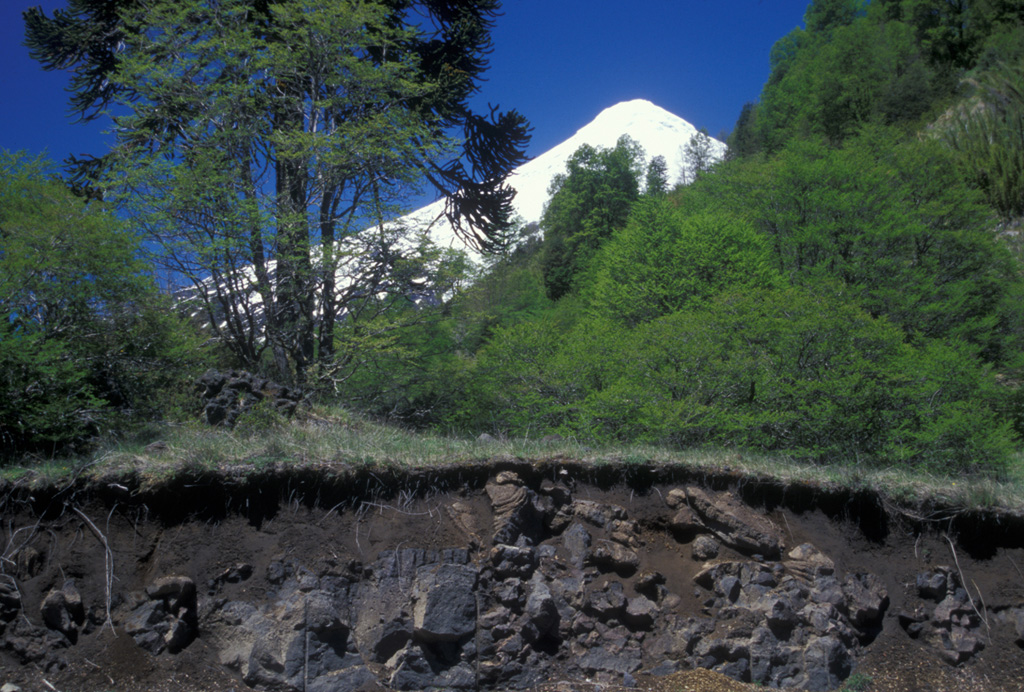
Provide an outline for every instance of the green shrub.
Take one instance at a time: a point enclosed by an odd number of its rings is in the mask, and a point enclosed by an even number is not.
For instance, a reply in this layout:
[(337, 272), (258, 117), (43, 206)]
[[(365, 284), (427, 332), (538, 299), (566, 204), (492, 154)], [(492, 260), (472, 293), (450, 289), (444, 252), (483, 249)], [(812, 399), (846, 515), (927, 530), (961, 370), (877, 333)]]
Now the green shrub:
[(554, 314), (499, 331), (481, 355), (479, 367), (488, 374), (488, 406), (511, 434), (536, 436), (552, 431), (600, 442), (646, 442), (686, 447), (713, 445), (783, 453), (806, 459), (923, 466), (944, 472), (999, 470), (1013, 451), (1014, 437), (1010, 424), (995, 412), (1000, 396), (989, 368), (979, 358), (978, 349), (963, 342), (907, 344), (900, 329), (887, 320), (875, 318), (845, 299), (840, 284), (813, 292), (797, 288), (721, 294), (699, 309), (677, 312), (631, 329), (606, 320), (586, 318), (559, 324)]
[(0, 435), (5, 453), (33, 452), (51, 454), (74, 447), (99, 434), (116, 434), (136, 421), (159, 415), (166, 405), (167, 393), (191, 387), (183, 384), (198, 358), (198, 341), (157, 290), (148, 266), (140, 259), (140, 243), (104, 205), (80, 199), (55, 178), (47, 161), (3, 153), (0, 157)]
[(233, 430), (238, 436), (257, 437), (281, 430), (288, 422), (287, 418), (277, 411), (269, 401), (264, 399), (256, 402), (238, 416)]
[(719, 211), (679, 209), (672, 201), (659, 198), (644, 200), (636, 205), (624, 229), (605, 244), (598, 258), (598, 269), (589, 295), (591, 306), (603, 317), (632, 326), (700, 304), (726, 288), (766, 288), (777, 284), (780, 280), (772, 268), (769, 247), (765, 238), (737, 216)]

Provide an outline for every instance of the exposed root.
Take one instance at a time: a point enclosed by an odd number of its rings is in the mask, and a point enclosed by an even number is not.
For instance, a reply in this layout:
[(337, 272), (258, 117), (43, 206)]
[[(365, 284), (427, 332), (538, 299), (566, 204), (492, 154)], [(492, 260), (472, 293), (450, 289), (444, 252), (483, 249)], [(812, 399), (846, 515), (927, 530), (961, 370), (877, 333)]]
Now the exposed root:
[(1020, 577), (1024, 582), (1024, 574), (1015, 562), (1007, 554), (1007, 558), (1015, 569)]
[[(962, 571), (954, 545), (947, 533), (943, 535), (950, 547), (959, 576), (961, 584), (963, 584), (971, 605), (977, 615), (985, 625), (988, 632), (991, 641), (991, 628), (987, 616), (979, 609), (970, 593), (970, 589), (967, 588), (967, 582)], [(976, 583), (972, 581), (978, 591), (979, 599), (981, 599), (981, 592)], [(982, 609), (984, 609), (984, 603), (982, 599)]]
[(103, 545), (105, 550), (105, 605), (106, 619), (103, 626), (109, 625), (114, 636), (116, 636), (113, 625), (111, 613), (111, 607), (114, 575), (113, 562), (113, 554), (106, 537), (89, 518), (89, 517), (76, 507), (72, 507), (72, 510), (87, 524)]
[(348, 501), (344, 500), (331, 507), (320, 520), (317, 525), (320, 525), (324, 521), (333, 513), (340, 507)]

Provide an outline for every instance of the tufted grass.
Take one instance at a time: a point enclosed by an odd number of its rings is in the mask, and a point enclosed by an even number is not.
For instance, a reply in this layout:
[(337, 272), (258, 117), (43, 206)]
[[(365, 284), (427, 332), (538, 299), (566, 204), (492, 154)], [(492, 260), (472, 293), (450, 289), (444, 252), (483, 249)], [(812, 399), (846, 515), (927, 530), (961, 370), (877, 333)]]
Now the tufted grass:
[(592, 447), (575, 440), (500, 439), (486, 442), (454, 436), (415, 432), (370, 421), (339, 408), (320, 407), (302, 413), (291, 421), (263, 414), (241, 421), (235, 430), (216, 429), (197, 423), (161, 425), (140, 431), (134, 438), (110, 441), (86, 456), (68, 459), (27, 459), (22, 463), (0, 468), (0, 479), (20, 484), (62, 485), (80, 477), (109, 479), (128, 474), (140, 477), (143, 485), (162, 482), (180, 473), (228, 471), (241, 474), (269, 469), (308, 468), (414, 468), (484, 462), (491, 459), (560, 460), (594, 464), (683, 466), (694, 470), (771, 479), (781, 482), (877, 492), (883, 501), (903, 507), (941, 507), (973, 510), (992, 509), (1024, 513), (1024, 452), (1018, 452), (1002, 476), (953, 476), (909, 467), (878, 467), (854, 463), (810, 464), (782, 456), (718, 449), (676, 449), (646, 446)]

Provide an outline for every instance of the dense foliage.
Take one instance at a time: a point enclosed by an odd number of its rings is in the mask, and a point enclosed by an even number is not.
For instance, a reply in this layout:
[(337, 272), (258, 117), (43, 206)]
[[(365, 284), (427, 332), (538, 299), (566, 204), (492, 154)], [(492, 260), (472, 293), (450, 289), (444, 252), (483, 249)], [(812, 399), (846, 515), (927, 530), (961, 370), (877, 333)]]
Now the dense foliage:
[(751, 290), (769, 288), (777, 282), (778, 274), (771, 265), (767, 240), (746, 221), (737, 216), (706, 209), (696, 210), (660, 198), (643, 201), (635, 206), (625, 227), (603, 246), (588, 296), (592, 309), (609, 320), (633, 326), (686, 309), (691, 309), (728, 287), (745, 287)]
[(934, 119), (960, 96), (963, 77), (978, 75), (1000, 65), (1018, 65), (1024, 54), (1024, 11), (1015, 0), (985, 0), (977, 2), (939, 2), (932, 0), (815, 0), (806, 11), (804, 28), (796, 28), (776, 43), (771, 54), (771, 72), (757, 105), (743, 111), (729, 142), (746, 154), (760, 150), (776, 152), (792, 139), (816, 135), (835, 145), (855, 134), (867, 123), (895, 126), (909, 132)]
[(993, 216), (951, 165), (950, 155), (937, 142), (893, 141), (890, 134), (873, 128), (837, 150), (809, 140), (792, 141), (777, 158), (734, 161), (665, 199), (636, 203), (626, 226), (602, 247), (588, 288), (575, 303), (496, 331), (478, 361), (494, 377), (479, 395), (514, 435), (549, 430), (605, 441), (641, 440), (690, 446), (710, 443), (785, 452), (816, 459), (854, 459), (955, 468), (995, 467), (1015, 448), (1011, 421), (1000, 413), (1013, 393), (997, 386), (993, 368), (1013, 368), (1020, 356), (1020, 270), (993, 231)]
[(640, 195), (639, 175), (644, 166), (642, 149), (627, 136), (623, 136), (612, 149), (584, 145), (570, 157), (565, 174), (556, 175), (549, 188), (550, 200), (544, 211), (542, 225), (545, 230), (543, 257), (544, 283), (549, 297), (556, 300), (578, 288), (579, 280), (602, 244), (625, 223), (632, 205)]
[[(500, 4), (495, 0), (452, 3), (445, 0), (346, 2), (223, 0), (75, 0), (48, 19), (38, 8), (26, 13), (29, 49), (47, 68), (75, 68), (73, 106), (81, 112), (113, 105), (117, 146), (98, 164), (80, 169), (101, 192), (116, 199), (150, 241), (155, 261), (191, 286), (195, 304), (217, 336), (247, 367), (269, 367), (280, 380), (305, 382), (310, 367), (331, 368), (335, 357), (335, 328), (339, 318), (360, 319), (365, 297), (392, 290), (407, 293), (434, 277), (399, 268), (418, 245), (383, 223), (396, 215), (396, 199), (422, 183), (447, 195), (449, 216), (456, 230), (485, 249), (499, 245), (503, 228), (510, 219), (511, 190), (503, 183), (506, 172), (523, 161), (528, 124), (517, 112), (476, 114), (467, 106), (487, 65), (491, 28)], [(117, 38), (95, 49), (97, 35)]]
[[(1019, 227), (1023, 210), (1024, 12), (1011, 0), (952, 3), (929, 0), (814, 0), (802, 26), (777, 41), (761, 99), (742, 108), (725, 163), (711, 164), (707, 133), (698, 133), (685, 149), (688, 185), (669, 191), (663, 157), (651, 159), (626, 136), (614, 148), (582, 147), (553, 181), (540, 228), (511, 225), (499, 213), (481, 238), (495, 253), (482, 268), (385, 223), (364, 235), (365, 217), (382, 220), (408, 184), (461, 182), (472, 193), (471, 172), (502, 172), (517, 159), (524, 125), (516, 116), (479, 119), (464, 107), (481, 73), (496, 2), (359, 3), (139, 2), (132, 0), (73, 0), (71, 15), (28, 15), (39, 58), (52, 67), (79, 66), (73, 105), (81, 111), (121, 99), (132, 107), (119, 122), (120, 145), (102, 165), (122, 175), (121, 198), (137, 229), (166, 239), (157, 258), (194, 281), (194, 297), (206, 303), (205, 329), (231, 345), (237, 360), (332, 385), (321, 394), (390, 420), (464, 434), (493, 433), (535, 438), (554, 431), (588, 441), (748, 448), (812, 460), (923, 467), (945, 472), (1000, 472), (1024, 435), (1024, 271), (1009, 230)], [(0, 348), (4, 387), (36, 421), (67, 420), (80, 436), (92, 425), (91, 413), (115, 401), (100, 371), (129, 382), (178, 343), (153, 311), (124, 309), (152, 300), (134, 232), (114, 248), (106, 241), (126, 233), (110, 216), (20, 164), (47, 202), (22, 213), (22, 201), (1, 207)], [(64, 242), (49, 214), (66, 215), (82, 228), (66, 251), (85, 273), (63, 274), (32, 247)], [(435, 35), (400, 21), (414, 4), (437, 19)], [(118, 36), (125, 56), (101, 41), (94, 52), (80, 50), (95, 35)], [(503, 204), (498, 177), (487, 174), (492, 203)], [(0, 430), (16, 430), (0, 402)], [(466, 126), (451, 152), (451, 125)], [(333, 284), (341, 266), (354, 281)], [(150, 30), (128, 36), (126, 21)], [(52, 297), (57, 312), (37, 313)]]
[[(957, 171), (950, 152), (935, 140), (906, 140), (896, 131), (872, 127), (835, 149), (815, 140), (793, 140), (776, 157), (733, 160), (672, 194), (638, 197), (622, 227), (609, 234), (577, 278), (577, 289), (554, 301), (544, 300), (543, 248), (528, 242), (462, 291), (421, 334), (431, 340), (416, 368), (418, 401), (379, 398), (404, 420), (459, 430), (486, 430), (534, 438), (553, 431), (590, 441), (735, 446), (821, 460), (924, 466), (938, 470), (997, 470), (1016, 448), (1014, 389), (1003, 384), (1021, 365), (1021, 271), (994, 229), (995, 215)], [(403, 372), (396, 358), (384, 369)]]
[[(997, 231), (998, 214), (958, 166), (957, 154), (938, 138), (907, 137), (902, 128), (868, 123), (836, 144), (822, 137), (794, 137), (773, 156), (735, 157), (670, 194), (637, 195), (624, 222), (607, 233), (574, 275), (572, 289), (548, 304), (535, 299), (511, 306), (492, 287), (517, 275), (517, 295), (538, 295), (546, 285), (551, 229), (540, 253), (526, 249), (491, 271), (453, 302), (451, 313), (439, 319), (454, 333), (467, 333), (474, 319), (490, 310), (502, 316), (489, 322), (484, 342), (449, 344), (461, 354), (444, 376), (463, 392), (429, 411), (433, 425), (535, 437), (551, 432), (604, 442), (642, 441), (683, 446), (718, 445), (785, 453), (807, 459), (924, 466), (938, 470), (998, 470), (1019, 445), (1020, 397), (1015, 384), (1022, 364), (1022, 269)], [(570, 166), (555, 191), (580, 189), (605, 173)], [(475, 296), (490, 292), (487, 302), (465, 309)], [(632, 166), (638, 184), (644, 166)]]
[(55, 452), (128, 420), (152, 417), (167, 404), (166, 392), (180, 387), (180, 375), (198, 360), (197, 344), (160, 296), (139, 255), (139, 240), (102, 205), (84, 202), (56, 179), (46, 161), (3, 153), (0, 162), (0, 456), (21, 451)]
[(796, 140), (771, 160), (740, 162), (694, 193), (707, 196), (734, 194), (732, 203), (743, 209), (773, 248), (775, 266), (793, 285), (812, 286), (823, 280), (839, 279), (850, 297), (874, 316), (884, 316), (903, 329), (910, 343), (930, 338), (958, 338), (979, 346), (991, 360), (999, 360), (1008, 321), (1002, 319), (1019, 272), (1003, 244), (993, 232), (994, 218), (980, 196), (957, 175), (954, 157), (935, 140), (896, 142), (886, 130), (869, 128), (840, 148), (829, 148), (814, 140)]

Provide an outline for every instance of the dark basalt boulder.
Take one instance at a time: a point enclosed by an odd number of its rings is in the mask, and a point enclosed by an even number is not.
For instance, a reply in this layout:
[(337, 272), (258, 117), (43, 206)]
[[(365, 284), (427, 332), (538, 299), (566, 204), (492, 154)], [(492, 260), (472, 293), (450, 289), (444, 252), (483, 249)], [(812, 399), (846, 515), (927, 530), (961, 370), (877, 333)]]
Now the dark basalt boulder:
[(924, 602), (911, 611), (905, 611), (899, 614), (900, 625), (911, 637), (921, 639), (937, 650), (942, 659), (955, 666), (966, 661), (985, 648), (985, 636), (982, 631), (983, 621), (978, 610), (960, 581), (958, 574), (949, 567), (941, 566), (932, 571), (918, 574), (915, 581), (918, 595)]
[(210, 369), (198, 381), (196, 386), (203, 404), (203, 419), (209, 425), (233, 428), (242, 414), (250, 410), (261, 402), (266, 402), (275, 411), (285, 417), (291, 417), (303, 399), (303, 394), (299, 389), (282, 385), (270, 380), (245, 371), (234, 370), (226, 372)]
[(165, 651), (176, 653), (186, 648), (195, 638), (198, 631), (197, 590), (194, 582), (190, 577), (179, 575), (170, 575), (158, 579), (149, 585), (144, 594), (137, 594), (133, 600), (135, 605), (123, 619), (123, 630), (133, 638), (138, 645), (155, 655)]
[(78, 630), (85, 618), (85, 613), (81, 597), (75, 585), (74, 580), (67, 580), (61, 589), (51, 590), (44, 599), (41, 605), (41, 614), (43, 621), (47, 628), (60, 632), (73, 641), (77, 638)]

